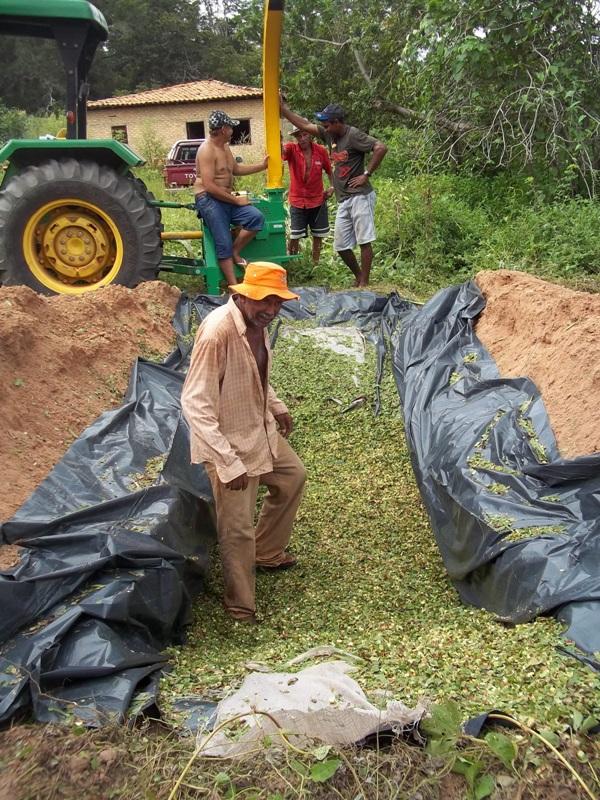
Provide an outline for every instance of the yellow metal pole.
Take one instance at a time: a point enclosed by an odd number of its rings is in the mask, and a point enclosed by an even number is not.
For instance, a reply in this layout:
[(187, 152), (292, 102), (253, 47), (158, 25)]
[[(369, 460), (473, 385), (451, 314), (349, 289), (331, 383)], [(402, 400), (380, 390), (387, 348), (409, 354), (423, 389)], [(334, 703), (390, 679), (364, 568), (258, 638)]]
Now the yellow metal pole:
[(280, 126), (279, 97), (279, 73), (280, 43), (283, 20), (284, 0), (265, 0), (264, 13), (263, 42), (263, 98), (264, 120), (266, 136), (266, 148), (269, 158), (266, 189), (280, 189), (283, 185), (283, 165), (281, 157)]

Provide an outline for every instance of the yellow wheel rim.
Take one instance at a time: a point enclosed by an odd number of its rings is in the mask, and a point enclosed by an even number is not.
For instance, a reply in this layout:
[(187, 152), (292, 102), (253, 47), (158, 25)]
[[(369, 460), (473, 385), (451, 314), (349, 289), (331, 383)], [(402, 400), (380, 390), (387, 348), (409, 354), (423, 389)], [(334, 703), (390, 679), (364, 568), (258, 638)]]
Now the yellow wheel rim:
[(45, 204), (32, 214), (26, 225), (23, 235), (23, 254), (28, 267), (37, 280), (53, 292), (65, 294), (80, 294), (113, 282), (121, 267), (123, 259), (123, 241), (118, 229), (110, 216), (104, 211), (93, 204), (74, 198), (66, 198)]

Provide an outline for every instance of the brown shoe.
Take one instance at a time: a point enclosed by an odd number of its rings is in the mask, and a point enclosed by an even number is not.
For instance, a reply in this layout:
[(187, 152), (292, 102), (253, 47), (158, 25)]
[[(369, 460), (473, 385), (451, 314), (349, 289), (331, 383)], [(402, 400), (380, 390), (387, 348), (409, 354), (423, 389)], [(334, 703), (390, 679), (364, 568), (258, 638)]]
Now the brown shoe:
[(290, 569), (297, 565), (297, 558), (287, 551), (282, 554), (282, 560), (278, 564), (272, 565), (267, 565), (257, 564), (256, 566), (259, 571), (270, 572)]

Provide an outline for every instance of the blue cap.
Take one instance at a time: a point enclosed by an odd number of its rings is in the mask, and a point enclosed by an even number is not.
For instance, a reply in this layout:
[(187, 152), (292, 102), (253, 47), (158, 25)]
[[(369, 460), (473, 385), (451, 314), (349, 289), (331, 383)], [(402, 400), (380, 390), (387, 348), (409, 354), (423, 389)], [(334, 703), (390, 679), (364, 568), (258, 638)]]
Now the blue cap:
[(328, 105), (321, 111), (315, 113), (316, 119), (323, 122), (335, 119), (343, 120), (345, 117), (345, 110), (341, 105), (333, 103)]

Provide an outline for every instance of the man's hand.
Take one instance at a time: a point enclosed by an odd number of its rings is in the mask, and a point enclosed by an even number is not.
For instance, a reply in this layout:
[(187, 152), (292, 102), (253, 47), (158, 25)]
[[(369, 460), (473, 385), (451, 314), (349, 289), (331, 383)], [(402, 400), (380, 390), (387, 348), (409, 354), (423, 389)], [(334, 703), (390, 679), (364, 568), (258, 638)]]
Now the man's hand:
[(250, 204), (250, 200), (248, 195), (246, 194), (242, 194), (244, 195), (239, 195), (234, 197), (234, 204), (240, 206), (246, 206)]
[(270, 155), (266, 154), (265, 155), (262, 162), (262, 167), (263, 171), (268, 169), (269, 156)]
[(348, 182), (348, 186), (352, 188), (356, 188), (360, 187), (364, 185), (368, 182), (368, 176), (363, 174), (353, 178)]
[(248, 475), (246, 472), (238, 476), (231, 481), (224, 484), (226, 489), (236, 491), (241, 490), (245, 490), (248, 486)]
[(324, 194), (325, 196), (325, 200), (329, 199), (333, 196), (334, 192), (334, 188), (332, 187), (328, 187), (330, 188), (326, 189)]
[(283, 413), (274, 416), (279, 427), (280, 432), (283, 437), (287, 439), (292, 431), (293, 427), (293, 421), (291, 415), (288, 413)]

